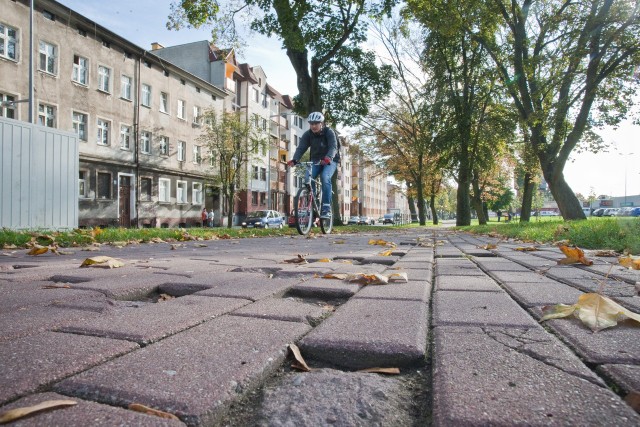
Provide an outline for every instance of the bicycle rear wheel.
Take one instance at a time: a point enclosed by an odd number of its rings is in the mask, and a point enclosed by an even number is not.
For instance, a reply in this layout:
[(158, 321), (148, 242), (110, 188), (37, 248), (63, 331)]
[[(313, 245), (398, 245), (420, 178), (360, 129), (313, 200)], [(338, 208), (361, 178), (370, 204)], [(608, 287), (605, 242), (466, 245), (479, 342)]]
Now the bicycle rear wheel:
[(313, 204), (311, 192), (308, 188), (300, 188), (294, 199), (294, 212), (296, 228), (299, 234), (305, 235), (309, 233), (313, 225)]

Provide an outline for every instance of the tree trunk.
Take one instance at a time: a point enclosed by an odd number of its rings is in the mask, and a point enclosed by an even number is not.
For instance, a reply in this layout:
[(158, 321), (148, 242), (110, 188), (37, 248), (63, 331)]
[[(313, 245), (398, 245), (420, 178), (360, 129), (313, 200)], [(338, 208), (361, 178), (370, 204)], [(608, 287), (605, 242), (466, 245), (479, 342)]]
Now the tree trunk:
[(433, 220), (434, 221), (432, 221), (434, 225), (437, 225), (439, 222), (436, 209), (435, 202), (436, 197), (435, 195), (431, 195), (430, 198), (430, 202), (429, 202), (432, 214)]
[(481, 198), (481, 191), (477, 179), (473, 178), (472, 181), (473, 194), (471, 200), (478, 217), (479, 225), (487, 225), (487, 219), (484, 212), (482, 199)]
[(423, 226), (426, 225), (426, 210), (424, 194), (424, 185), (421, 178), (416, 181), (417, 202), (418, 208), (418, 214), (419, 224)]
[(413, 196), (409, 195), (407, 196), (409, 208), (410, 211), (411, 221), (418, 220), (419, 222), (418, 216), (416, 212), (415, 200), (414, 200)]
[(471, 172), (470, 168), (468, 146), (466, 141), (462, 141), (461, 146), (461, 153), (459, 157), (458, 184), (457, 190), (456, 223), (457, 226), (466, 226), (470, 225), (471, 218), (470, 207), (470, 176)]
[(556, 202), (564, 220), (572, 220), (587, 219), (582, 209), (581, 205), (574, 192), (566, 182), (564, 178), (562, 167), (560, 167), (551, 160), (547, 160), (545, 153), (540, 153), (539, 156), (544, 178), (548, 184), (553, 197)]
[(520, 222), (530, 222), (531, 210), (532, 204), (535, 187), (535, 182), (532, 181), (532, 176), (530, 172), (526, 172), (524, 178), (524, 183), (523, 185), (524, 189), (522, 199), (522, 204), (520, 216)]
[(333, 225), (343, 225), (341, 208), (338, 195), (339, 194), (337, 178), (337, 171), (333, 175), (331, 179), (333, 192), (332, 193), (333, 217)]

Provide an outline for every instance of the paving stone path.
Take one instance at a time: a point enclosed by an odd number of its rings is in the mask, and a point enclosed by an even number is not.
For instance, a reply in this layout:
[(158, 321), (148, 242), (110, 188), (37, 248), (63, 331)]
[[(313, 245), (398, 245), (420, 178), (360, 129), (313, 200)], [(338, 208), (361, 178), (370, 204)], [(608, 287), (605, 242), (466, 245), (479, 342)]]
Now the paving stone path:
[[(594, 334), (574, 318), (539, 322), (544, 304), (574, 304), (581, 294), (598, 290), (632, 311), (640, 312), (640, 272), (617, 267), (615, 258), (592, 257), (594, 266), (556, 264), (563, 255), (555, 246), (540, 246), (530, 253), (516, 250), (522, 244), (439, 229), (419, 228), (408, 230), (374, 227), (366, 234), (226, 240), (190, 242), (173, 250), (165, 242), (120, 248), (103, 246), (98, 253), (74, 249), (72, 254), (27, 256), (25, 250), (3, 250), (0, 259), (0, 412), (56, 399), (72, 399), (78, 405), (44, 412), (16, 421), (13, 425), (60, 426), (166, 425), (349, 426), (569, 425), (640, 426), (640, 327), (626, 322)], [(326, 273), (407, 274), (408, 282), (366, 286), (323, 277)], [(126, 266), (114, 269), (78, 268), (85, 258), (101, 254), (121, 259)], [(312, 372), (292, 370), (287, 347), (295, 342)], [(127, 409), (134, 402), (177, 416), (169, 420)], [(368, 368), (400, 368), (399, 376), (359, 371)], [(395, 243), (389, 256), (380, 255), (387, 247), (369, 243), (372, 238)], [(300, 255), (306, 263), (287, 263)]]

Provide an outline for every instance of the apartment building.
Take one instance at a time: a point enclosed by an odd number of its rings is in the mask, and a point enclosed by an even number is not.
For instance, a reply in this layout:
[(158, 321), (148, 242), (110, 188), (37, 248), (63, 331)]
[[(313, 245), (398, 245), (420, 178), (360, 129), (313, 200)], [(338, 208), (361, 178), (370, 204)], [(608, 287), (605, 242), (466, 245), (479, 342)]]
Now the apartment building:
[[(222, 112), (229, 93), (215, 85), (135, 45), (55, 1), (35, 1), (33, 17), (34, 63), (34, 119), (40, 125), (77, 132), (80, 141), (79, 194), (79, 226), (139, 226), (154, 227), (185, 226), (199, 222), (201, 209), (220, 209), (220, 197), (212, 192), (205, 198), (205, 183), (212, 166), (204, 161), (204, 148), (196, 141), (201, 132), (199, 116), (206, 108)], [(3, 12), (0, 18), (0, 95), (3, 101), (25, 101), (29, 95), (29, 1), (0, 0)], [(20, 120), (29, 120), (29, 102), (19, 102), (1, 109), (3, 116)]]
[(351, 198), (350, 215), (355, 216), (367, 216), (375, 219), (387, 213), (387, 182), (388, 176), (385, 171), (378, 167), (371, 161), (355, 146), (352, 150), (351, 173)]

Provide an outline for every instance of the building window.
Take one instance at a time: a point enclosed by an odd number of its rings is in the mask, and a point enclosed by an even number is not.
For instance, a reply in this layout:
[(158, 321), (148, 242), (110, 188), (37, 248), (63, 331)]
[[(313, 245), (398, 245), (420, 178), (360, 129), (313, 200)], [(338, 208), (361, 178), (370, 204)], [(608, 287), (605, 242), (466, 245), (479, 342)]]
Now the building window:
[(52, 74), (56, 74), (57, 70), (56, 61), (57, 63), (57, 47), (44, 41), (40, 41), (39, 46), (39, 70)]
[(192, 203), (197, 204), (202, 204), (203, 200), (202, 183), (199, 183), (196, 182), (192, 183)]
[(159, 149), (160, 155), (167, 156), (169, 155), (169, 141), (168, 137), (162, 135), (159, 139)]
[(186, 153), (186, 142), (182, 141), (178, 141), (177, 146), (177, 160), (180, 161), (185, 161)]
[(177, 117), (181, 119), (186, 119), (186, 104), (184, 100), (178, 100), (177, 113)]
[(131, 127), (126, 125), (121, 125), (120, 134), (120, 148), (123, 150), (130, 150), (131, 134)]
[(122, 74), (121, 79), (121, 96), (123, 99), (130, 100), (132, 99), (131, 92), (132, 85), (132, 81), (131, 77)]
[(79, 139), (86, 142), (88, 140), (87, 131), (87, 121), (88, 123), (87, 115), (82, 113), (76, 112), (74, 111), (72, 114), (72, 119), (74, 132), (78, 135)]
[(4, 24), (0, 23), (0, 57), (2, 57), (13, 60), (17, 60), (18, 45), (17, 40), (17, 30)]
[(265, 131), (267, 130), (267, 119), (263, 118), (262, 119), (262, 130)]
[(254, 180), (258, 180), (259, 178), (259, 167), (257, 166), (253, 166), (253, 178)]
[(261, 181), (265, 181), (267, 180), (266, 175), (266, 168), (260, 168), (260, 179)]
[(194, 145), (193, 148), (193, 163), (196, 164), (201, 164), (202, 162), (202, 155), (201, 146)]
[(146, 84), (142, 84), (142, 91), (141, 104), (146, 107), (150, 107), (151, 105), (151, 86)]
[(87, 192), (87, 181), (86, 183), (87, 172), (83, 170), (79, 171), (79, 184), (78, 186), (79, 192), (78, 194), (80, 198), (86, 198)]
[(141, 178), (140, 183), (140, 192), (141, 200), (146, 201), (151, 201), (152, 199), (152, 179), (150, 178)]
[(87, 85), (88, 79), (88, 59), (78, 55), (74, 55), (73, 71), (72, 76), (72, 80), (82, 85)]
[(97, 190), (99, 199), (111, 199), (111, 173), (104, 173), (98, 172), (97, 177), (98, 175), (98, 186)]
[(258, 205), (258, 192), (254, 191), (252, 191), (251, 196), (251, 201), (252, 205)]
[(170, 191), (171, 183), (169, 179), (161, 178), (159, 179), (158, 188), (158, 201), (161, 202), (169, 202), (170, 200)]
[(254, 101), (254, 102), (259, 103), (259, 100), (260, 94), (257, 88), (252, 88), (252, 97)]
[(297, 147), (299, 142), (299, 138), (298, 135), (294, 135), (294, 146)]
[(266, 193), (262, 192), (260, 194), (259, 192), (260, 198), (260, 205), (265, 205), (266, 203)]
[(56, 113), (56, 109), (54, 106), (43, 104), (38, 104), (38, 124), (48, 127), (54, 128), (55, 126)]
[(147, 131), (142, 131), (140, 135), (140, 144), (141, 152), (146, 154), (150, 154), (151, 152), (151, 133)]
[(0, 93), (0, 104), (1, 104), (0, 109), (0, 117), (12, 118), (13, 120), (15, 117), (15, 108), (14, 104), (5, 105), (1, 103), (6, 102), (11, 102), (15, 101), (15, 97), (10, 95)]
[(201, 109), (199, 106), (194, 106), (193, 109), (193, 122), (194, 124), (198, 124), (200, 123)]
[(110, 122), (103, 119), (97, 118), (97, 144), (106, 146), (109, 145)]
[(98, 89), (104, 92), (110, 93), (110, 81), (111, 69), (104, 66), (98, 66), (98, 74), (99, 78), (98, 83)]
[(160, 112), (167, 113), (169, 113), (168, 108), (169, 102), (169, 98), (167, 93), (163, 92), (161, 92), (160, 97)]
[(187, 195), (187, 182), (185, 181), (177, 181), (176, 194), (176, 201), (177, 203), (181, 203), (183, 204), (188, 202)]

